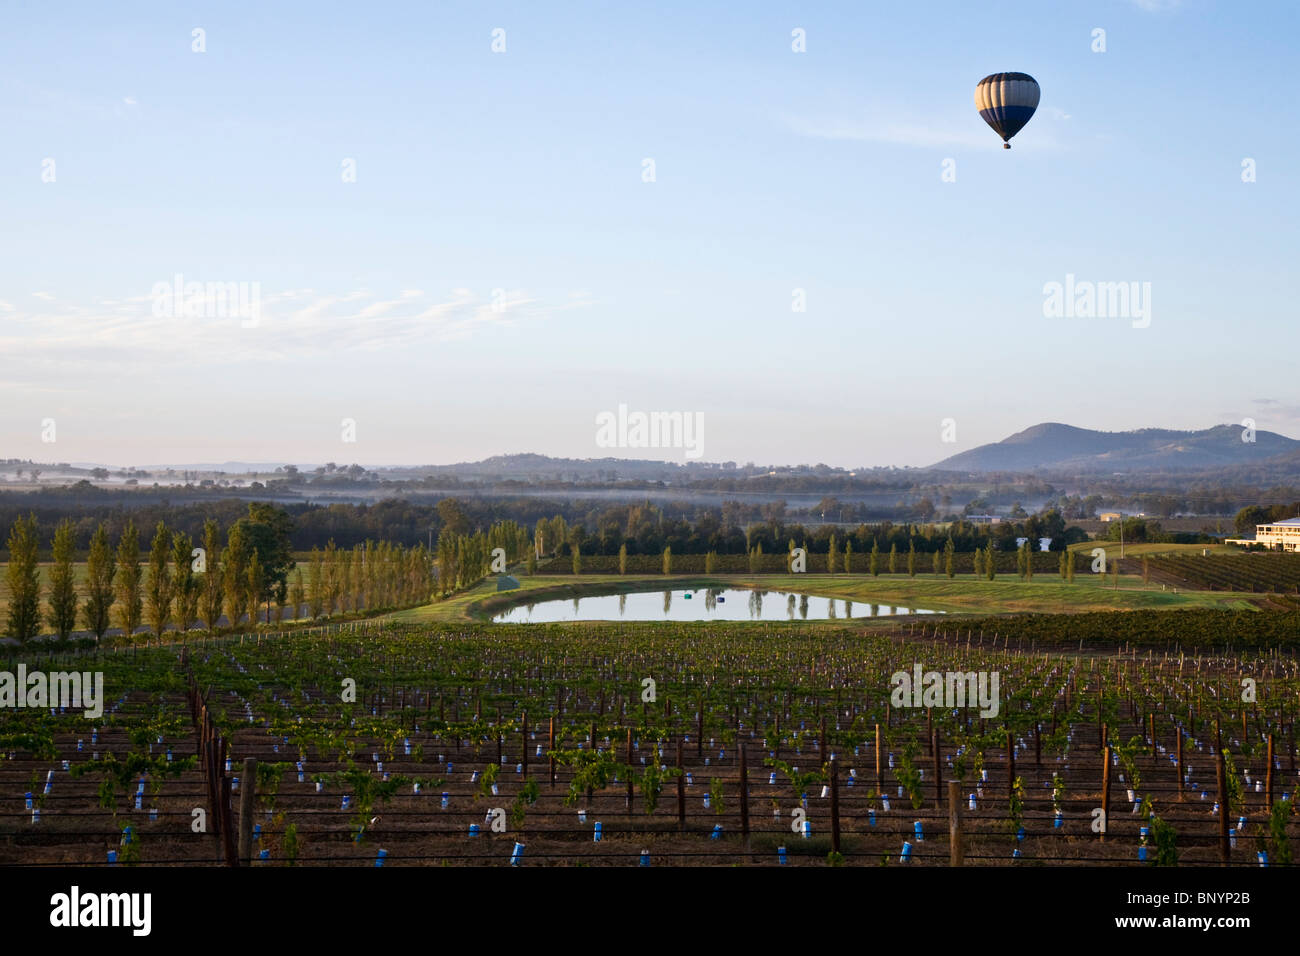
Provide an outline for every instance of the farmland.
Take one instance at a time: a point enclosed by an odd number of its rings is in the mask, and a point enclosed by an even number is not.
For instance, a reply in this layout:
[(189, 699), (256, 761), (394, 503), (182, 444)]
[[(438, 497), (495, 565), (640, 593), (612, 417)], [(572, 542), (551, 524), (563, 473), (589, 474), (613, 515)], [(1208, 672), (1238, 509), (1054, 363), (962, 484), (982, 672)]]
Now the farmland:
[[(601, 624), (504, 626), (470, 622), (367, 622), (293, 632), (270, 631), (73, 654), (13, 653), (5, 668), (103, 671), (107, 698), (101, 718), (40, 708), (4, 710), (0, 716), (0, 862), (98, 864), (111, 852), (127, 864), (220, 862), (231, 853), (221, 826), (226, 787), (236, 808), (249, 785), (243, 760), (256, 758), (256, 865), (327, 864), (386, 865), (508, 865), (517, 842), (525, 865), (636, 866), (704, 863), (899, 865), (905, 841), (910, 865), (948, 865), (948, 781), (957, 781), (966, 861), (996, 865), (1188, 863), (1288, 861), (1295, 827), (1298, 613), (1203, 610), (887, 622), (870, 627), (829, 624)], [(973, 704), (914, 706), (891, 700), (891, 674), (922, 669), (999, 674), (999, 712), (983, 715)], [(1222, 793), (1228, 805), (1224, 832), (1213, 808)], [(1107, 809), (1107, 833), (1093, 831), (1099, 808)], [(207, 832), (194, 832), (195, 809), (206, 815)], [(1251, 701), (1243, 700), (1242, 675), (1255, 682)]]
[(1184, 555), (1153, 557), (1149, 559), (1152, 572), (1164, 579), (1180, 582), (1184, 586), (1209, 591), (1269, 592), (1300, 595), (1300, 554), (1272, 553), (1195, 556)]

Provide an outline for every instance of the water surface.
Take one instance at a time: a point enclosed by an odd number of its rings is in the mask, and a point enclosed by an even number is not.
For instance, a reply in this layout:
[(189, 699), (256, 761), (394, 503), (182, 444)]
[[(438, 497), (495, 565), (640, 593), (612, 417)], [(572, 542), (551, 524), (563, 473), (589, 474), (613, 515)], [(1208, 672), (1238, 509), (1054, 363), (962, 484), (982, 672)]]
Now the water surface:
[(597, 620), (614, 621), (677, 621), (728, 620), (737, 621), (838, 620), (912, 614), (943, 613), (923, 609), (834, 599), (785, 591), (763, 591), (747, 589), (707, 589), (702, 588), (635, 592), (631, 593), (542, 600), (528, 604), (521, 604), (492, 616), (494, 622), (519, 623)]

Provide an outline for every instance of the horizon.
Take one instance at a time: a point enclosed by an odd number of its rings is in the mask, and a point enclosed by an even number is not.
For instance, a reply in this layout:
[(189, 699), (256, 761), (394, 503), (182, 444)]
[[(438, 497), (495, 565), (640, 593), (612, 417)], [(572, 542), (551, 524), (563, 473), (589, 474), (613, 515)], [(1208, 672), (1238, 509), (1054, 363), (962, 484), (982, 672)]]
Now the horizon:
[[(523, 457), (537, 457), (560, 461), (600, 462), (604, 461), (668, 465), (683, 467), (693, 465), (712, 468), (731, 463), (740, 468), (803, 468), (827, 467), (842, 471), (885, 470), (942, 470), (937, 467), (946, 459), (920, 466), (889, 464), (843, 466), (822, 461), (808, 462), (768, 462), (702, 459), (686, 461), (605, 455), (579, 458), (553, 455), (531, 450), (491, 454), (479, 459), (441, 462), (423, 461), (409, 463), (375, 462), (362, 466), (369, 470), (390, 469), (449, 468), (474, 465), (497, 459)], [(73, 468), (102, 467), (124, 469), (170, 469), (223, 471), (225, 466), (248, 466), (252, 469), (293, 467), (302, 468), (324, 467), (329, 461), (295, 461), (271, 460), (257, 461), (230, 459), (225, 461), (195, 462), (161, 462), (126, 464), (101, 461), (72, 461), (64, 463)], [(1240, 428), (1239, 424), (1229, 422), (1189, 431), (1155, 426), (1119, 431), (1105, 431), (1059, 422), (1038, 422), (993, 442), (966, 451), (971, 451), (1000, 444), (1029, 430), (1046, 426), (1055, 426), (1107, 435), (1139, 434), (1145, 432), (1169, 432), (1181, 434), (1196, 434), (1216, 428)], [(1277, 432), (1270, 432), (1286, 440), (1296, 441), (1300, 439)], [(38, 465), (55, 465), (53, 461), (26, 460)], [(341, 469), (361, 461), (350, 461), (345, 464), (337, 463)]]

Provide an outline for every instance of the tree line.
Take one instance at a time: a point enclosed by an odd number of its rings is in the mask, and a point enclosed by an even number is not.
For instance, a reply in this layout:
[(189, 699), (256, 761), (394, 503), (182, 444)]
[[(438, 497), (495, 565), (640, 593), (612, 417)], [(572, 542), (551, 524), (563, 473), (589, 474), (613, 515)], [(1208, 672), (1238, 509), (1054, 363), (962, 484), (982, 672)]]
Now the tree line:
[(276, 621), (299, 617), (305, 606), (311, 617), (402, 606), (427, 601), (432, 591), (433, 569), (426, 547), (367, 541), (345, 550), (330, 540), (323, 549), (313, 547), (306, 579), (294, 559), (292, 547), (293, 518), (283, 509), (264, 503), (249, 503), (247, 513), (229, 524), (223, 537), (218, 520), (207, 518), (199, 538), (158, 521), (146, 553), (135, 521), (128, 517), (113, 545), (107, 522), (101, 522), (90, 535), (83, 580), (77, 581), (74, 524), (68, 517), (57, 523), (50, 545), (51, 565), (45, 589), (39, 574), (41, 543), (36, 515), (30, 513), (13, 521), (8, 537), (8, 636), (24, 642), (40, 634), (43, 623), (61, 640), (67, 640), (80, 624), (100, 641), (114, 625), (129, 637), (144, 626), (157, 637), (173, 626), (185, 631), (198, 622), (214, 634), (224, 620), (227, 626)]

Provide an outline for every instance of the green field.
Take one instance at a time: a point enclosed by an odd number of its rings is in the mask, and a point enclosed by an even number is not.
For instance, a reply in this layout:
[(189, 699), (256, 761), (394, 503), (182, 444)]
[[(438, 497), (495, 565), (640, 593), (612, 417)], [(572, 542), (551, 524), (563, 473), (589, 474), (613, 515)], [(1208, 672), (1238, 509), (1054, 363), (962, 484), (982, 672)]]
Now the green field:
[[(1132, 543), (1124, 543), (1123, 550), (1125, 558), (1158, 555), (1201, 555), (1205, 550), (1212, 554), (1241, 554), (1241, 549), (1234, 546), (1219, 544), (1134, 543)], [(1105, 548), (1108, 559), (1119, 557), (1120, 543), (1116, 541), (1100, 540), (1091, 540), (1070, 545), (1068, 551), (1090, 554), (1095, 547)]]
[(1255, 606), (1246, 597), (1222, 592), (1163, 591), (1158, 584), (1143, 589), (1140, 577), (1120, 575), (1118, 589), (1112, 588), (1098, 576), (1077, 576), (1073, 585), (1042, 574), (1027, 583), (1010, 577), (990, 582), (965, 576), (953, 579), (922, 574), (913, 579), (905, 575), (794, 575), (700, 575), (623, 577), (616, 575), (516, 576), (522, 586), (518, 591), (498, 592), (492, 579), (444, 601), (392, 614), (394, 620), (406, 622), (467, 620), (481, 618), (524, 600), (566, 599), (586, 593), (612, 593), (703, 586), (742, 587), (796, 591), (866, 603), (883, 603), (956, 613), (1078, 612), (1116, 610), (1213, 607), (1218, 608), (1247, 608)]

